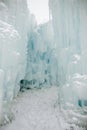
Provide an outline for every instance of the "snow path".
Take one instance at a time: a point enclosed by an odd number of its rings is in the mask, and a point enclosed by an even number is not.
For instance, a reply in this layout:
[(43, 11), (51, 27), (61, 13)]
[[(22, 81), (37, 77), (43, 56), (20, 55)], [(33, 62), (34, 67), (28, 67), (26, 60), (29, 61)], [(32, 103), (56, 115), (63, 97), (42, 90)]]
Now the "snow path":
[[(12, 123), (7, 125), (0, 128), (0, 130), (69, 130), (64, 128), (66, 128), (66, 127), (64, 123), (62, 124), (64, 129), (60, 128), (60, 124), (58, 122), (58, 117), (57, 108), (54, 107), (54, 105), (56, 102), (58, 98), (58, 88), (56, 87), (51, 87), (53, 88), (49, 88), (37, 89), (29, 90), (21, 94), (20, 92), (19, 96), (15, 99), (12, 109), (12, 110), (15, 116), (15, 118), (12, 122)], [(84, 129), (77, 128), (74, 130), (82, 130)], [(69, 129), (72, 130), (74, 129)]]

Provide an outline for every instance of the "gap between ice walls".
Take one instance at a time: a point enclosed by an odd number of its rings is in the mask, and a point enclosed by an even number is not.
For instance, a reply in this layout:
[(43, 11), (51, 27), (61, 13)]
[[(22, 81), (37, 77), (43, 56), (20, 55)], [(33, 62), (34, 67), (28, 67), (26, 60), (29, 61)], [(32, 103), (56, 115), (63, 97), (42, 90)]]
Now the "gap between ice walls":
[(33, 87), (39, 88), (48, 86), (57, 85), (57, 72), (56, 74), (57, 67), (56, 56), (54, 42), (53, 30), (52, 25), (52, 21), (49, 21), (49, 22), (42, 24), (33, 29), (32, 28), (32, 32), (28, 41), (27, 50), (27, 65), (25, 79), (27, 80), (25, 81), (27, 85), (24, 87), (28, 88), (26, 87), (35, 88)]
[(38, 26), (37, 25), (34, 15), (31, 15), (28, 9), (27, 0), (1, 0), (0, 3), (0, 125), (5, 124), (11, 121), (13, 117), (11, 111), (11, 105), (14, 97), (16, 97), (19, 91), (20, 90), (28, 88), (35, 88), (33, 87), (40, 88), (46, 86), (58, 85), (57, 84), (57, 66), (56, 57), (53, 34), (52, 22), (45, 23)]
[[(52, 85), (60, 86), (60, 96), (61, 94), (60, 100), (63, 110), (75, 110), (77, 117), (79, 113), (78, 108), (82, 114), (82, 115), (86, 115), (87, 107), (87, 76), (87, 52), (86, 45), (87, 40), (86, 36), (87, 26), (87, 8), (86, 10), (87, 1), (77, 0), (50, 0), (49, 3), (50, 12), (52, 15), (52, 21), (38, 26), (38, 28), (36, 24), (35, 17), (29, 13), (27, 6), (27, 0), (2, 0), (0, 3), (0, 124), (8, 122), (12, 119), (12, 115), (10, 111), (11, 103), (14, 97), (16, 97), (20, 89), (20, 85), (19, 82), (23, 83), (24, 81), (24, 86), (21, 86), (26, 88), (28, 86), (29, 88), (38, 87), (40, 88), (46, 86), (54, 86)], [(77, 121), (70, 118), (75, 116), (72, 116), (70, 114), (68, 119), (72, 119), (73, 122), (79, 124), (78, 117), (73, 119), (78, 119)], [(86, 126), (86, 119), (84, 122), (83, 126)], [(69, 111), (66, 112), (69, 113)], [(65, 115), (64, 111), (63, 112)], [(82, 122), (82, 118), (81, 119)]]

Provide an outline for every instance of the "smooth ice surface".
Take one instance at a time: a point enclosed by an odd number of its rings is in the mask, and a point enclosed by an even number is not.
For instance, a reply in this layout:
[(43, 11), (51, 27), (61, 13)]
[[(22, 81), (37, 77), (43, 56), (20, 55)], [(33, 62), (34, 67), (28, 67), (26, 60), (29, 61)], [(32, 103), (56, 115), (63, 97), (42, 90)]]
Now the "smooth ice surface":
[[(54, 37), (56, 46), (56, 50), (58, 66), (58, 80), (60, 87), (60, 92), (61, 98), (60, 102), (63, 102), (63, 107), (66, 109), (76, 110), (76, 112), (81, 113), (87, 117), (86, 115), (87, 113), (87, 106), (85, 102), (87, 101), (87, 38), (86, 33), (87, 35), (87, 7), (86, 9), (87, 2), (86, 0), (82, 1), (83, 0), (49, 0), (49, 5), (51, 16), (52, 14), (54, 33)], [(80, 104), (79, 106), (79, 101), (82, 102), (82, 108)], [(78, 121), (77, 122), (79, 123), (76, 124), (82, 123)], [(84, 125), (84, 120), (83, 123)]]

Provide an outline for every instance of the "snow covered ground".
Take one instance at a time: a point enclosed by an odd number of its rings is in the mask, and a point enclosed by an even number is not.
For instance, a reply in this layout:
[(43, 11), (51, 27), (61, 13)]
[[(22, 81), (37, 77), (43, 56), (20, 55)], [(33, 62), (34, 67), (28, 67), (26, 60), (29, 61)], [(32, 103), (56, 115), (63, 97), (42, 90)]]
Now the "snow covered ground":
[(12, 108), (13, 113), (15, 117), (13, 121), (5, 126), (1, 127), (0, 130), (84, 130), (86, 129), (79, 128), (75, 126), (74, 129), (71, 125), (71, 128), (68, 124), (64, 123), (63, 119), (58, 116), (59, 115), (58, 110), (57, 102), (58, 96), (58, 88), (56, 87), (50, 87), (46, 88), (38, 89), (33, 89), (26, 91), (23, 93), (19, 93), (19, 95), (14, 101)]

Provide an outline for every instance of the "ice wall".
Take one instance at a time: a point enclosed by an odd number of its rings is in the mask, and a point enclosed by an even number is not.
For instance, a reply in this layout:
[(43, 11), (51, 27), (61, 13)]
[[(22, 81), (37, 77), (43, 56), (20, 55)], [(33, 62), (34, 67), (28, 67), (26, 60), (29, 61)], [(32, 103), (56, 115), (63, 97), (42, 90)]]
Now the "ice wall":
[(27, 39), (28, 31), (30, 27), (30, 15), (28, 11), (27, 5), (27, 1), (25, 0), (1, 0), (0, 3), (0, 124), (3, 123), (9, 122), (12, 117), (11, 114), (11, 108), (10, 110), (12, 99), (13, 101), (13, 97), (17, 96), (18, 92), (20, 88), (20, 84), (19, 83), (20, 79), (24, 78), (27, 59)]
[[(87, 76), (87, 38), (86, 33), (87, 35), (87, 1), (85, 0), (84, 1), (80, 0), (49, 0), (49, 5), (51, 16), (52, 14), (54, 33), (55, 37), (56, 49), (57, 58), (58, 66), (58, 80), (60, 87), (61, 85), (62, 98), (65, 104), (64, 103), (65, 106), (64, 107), (68, 108), (74, 105), (75, 109), (77, 107), (87, 107), (87, 93), (86, 95), (87, 90), (87, 86), (86, 82)], [(79, 100), (80, 99), (81, 104), (80, 106)], [(83, 110), (83, 114), (84, 112), (86, 110)]]
[(48, 22), (48, 23), (43, 24), (35, 27), (33, 28), (32, 33), (29, 39), (28, 46), (28, 55), (27, 64), (26, 79), (29, 81), (28, 84), (30, 87), (40, 87), (45, 86), (56, 85), (57, 81), (56, 76), (57, 72), (56, 74), (56, 58), (55, 51), (54, 40), (53, 33), (52, 22)]

